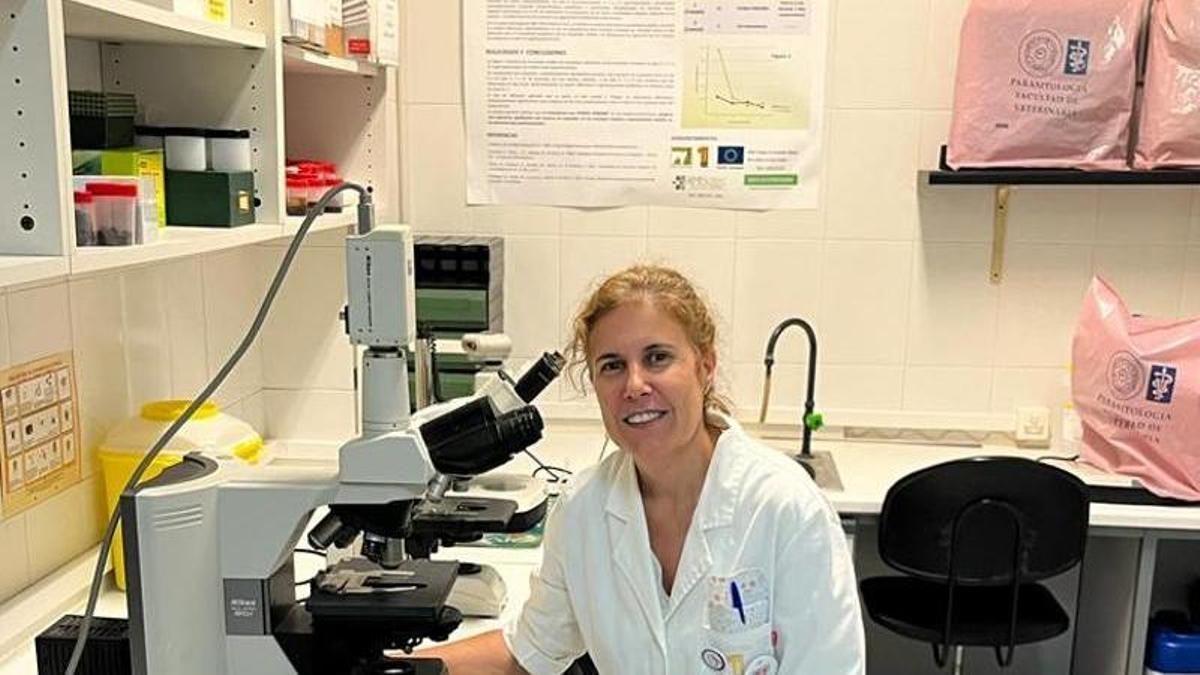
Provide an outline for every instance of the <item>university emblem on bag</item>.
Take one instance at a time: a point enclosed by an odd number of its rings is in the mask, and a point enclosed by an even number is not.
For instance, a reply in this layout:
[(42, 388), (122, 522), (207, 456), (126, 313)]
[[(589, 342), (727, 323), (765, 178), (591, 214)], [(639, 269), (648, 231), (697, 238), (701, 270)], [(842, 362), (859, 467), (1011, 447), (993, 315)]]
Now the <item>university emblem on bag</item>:
[(1064, 74), (1069, 75), (1087, 75), (1090, 59), (1090, 42), (1086, 40), (1076, 39), (1068, 39), (1067, 51), (1064, 69)]
[(1152, 365), (1146, 396), (1146, 400), (1153, 402), (1166, 404), (1171, 402), (1177, 373), (1177, 368), (1163, 365)]
[(1128, 399), (1139, 393), (1144, 379), (1144, 367), (1132, 353), (1125, 351), (1115, 353), (1110, 361), (1108, 371), (1108, 384), (1115, 398), (1122, 400)]
[(1022, 69), (1031, 76), (1041, 78), (1047, 77), (1057, 70), (1063, 51), (1062, 42), (1056, 34), (1048, 30), (1038, 30), (1030, 33), (1021, 41), (1019, 48), (1019, 63)]

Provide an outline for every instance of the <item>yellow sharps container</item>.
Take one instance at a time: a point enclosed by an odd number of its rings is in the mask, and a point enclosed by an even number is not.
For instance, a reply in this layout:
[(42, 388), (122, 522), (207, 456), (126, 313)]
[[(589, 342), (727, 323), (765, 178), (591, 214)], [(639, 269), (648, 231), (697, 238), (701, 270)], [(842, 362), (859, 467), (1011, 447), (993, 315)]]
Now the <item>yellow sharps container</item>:
[[(149, 481), (168, 467), (181, 461), (182, 456), (194, 450), (235, 457), (253, 465), (259, 460), (263, 447), (262, 437), (246, 422), (222, 412), (212, 401), (203, 404), (148, 467), (141, 482)], [(145, 454), (187, 407), (190, 402), (181, 400), (147, 402), (142, 408), (139, 416), (125, 420), (110, 431), (98, 452), (105, 488), (106, 502), (110, 513), (116, 506), (127, 481)], [(125, 590), (124, 550), (121, 534), (119, 529), (112, 549), (116, 584)]]

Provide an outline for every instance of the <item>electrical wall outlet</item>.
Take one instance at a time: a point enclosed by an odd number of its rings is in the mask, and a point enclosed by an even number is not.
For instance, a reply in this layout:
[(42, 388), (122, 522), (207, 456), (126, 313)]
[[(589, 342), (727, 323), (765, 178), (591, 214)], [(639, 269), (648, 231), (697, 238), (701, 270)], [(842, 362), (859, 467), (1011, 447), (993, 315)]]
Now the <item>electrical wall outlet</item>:
[(1016, 418), (1015, 439), (1018, 446), (1024, 447), (1049, 448), (1051, 435), (1049, 409), (1045, 407), (1018, 407), (1016, 411)]

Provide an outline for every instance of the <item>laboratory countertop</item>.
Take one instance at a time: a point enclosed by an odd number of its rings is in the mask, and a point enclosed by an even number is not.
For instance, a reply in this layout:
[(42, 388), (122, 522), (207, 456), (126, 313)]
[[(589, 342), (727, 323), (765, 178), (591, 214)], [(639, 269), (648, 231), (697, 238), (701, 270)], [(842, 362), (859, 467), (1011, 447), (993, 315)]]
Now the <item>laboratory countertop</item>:
[[(820, 439), (813, 443), (814, 450), (831, 452), (844, 489), (824, 491), (826, 496), (837, 511), (846, 516), (878, 514), (889, 486), (908, 473), (949, 460), (977, 456), (1016, 456), (1034, 459), (1063, 454), (1048, 450), (1025, 450), (993, 445), (971, 446), (928, 445)], [(467, 560), (493, 565), (504, 579), (510, 595), (503, 616), (497, 620), (468, 619), (453, 636), (456, 640), (497, 627), (518, 610), (528, 597), (528, 576), (541, 557), (541, 549), (493, 549), (465, 546), (442, 550), (435, 558)], [(82, 613), (81, 589), (94, 562), (94, 551), (89, 558), (79, 558), (74, 564), (72, 595), (64, 595), (67, 582), (52, 578), (0, 607), (0, 626), (24, 625), (32, 635), (53, 621), (45, 616), (46, 607), (60, 607), (56, 612)], [(1200, 506), (1155, 506), (1092, 503), (1090, 521), (1093, 527), (1135, 531), (1200, 531)], [(548, 427), (545, 439), (535, 449), (544, 462), (580, 470), (602, 456), (603, 434), (597, 426), (569, 425), (565, 428)], [(6, 655), (0, 653), (0, 675), (30, 675), (37, 672), (32, 640), (27, 640)], [(1107, 474), (1082, 463), (1053, 460), (1054, 465), (1074, 473), (1090, 485), (1131, 486), (1131, 478)], [(125, 614), (124, 594), (110, 584), (101, 596), (98, 615), (119, 617)], [(329, 444), (277, 444), (297, 455), (337, 457), (326, 453)], [(312, 556), (297, 556), (297, 576), (315, 571), (320, 561)], [(766, 437), (764, 443), (794, 453), (796, 440)], [(533, 466), (523, 459), (505, 468), (510, 471)], [(42, 603), (35, 594), (45, 594), (58, 604)], [(46, 590), (47, 584), (58, 589)]]

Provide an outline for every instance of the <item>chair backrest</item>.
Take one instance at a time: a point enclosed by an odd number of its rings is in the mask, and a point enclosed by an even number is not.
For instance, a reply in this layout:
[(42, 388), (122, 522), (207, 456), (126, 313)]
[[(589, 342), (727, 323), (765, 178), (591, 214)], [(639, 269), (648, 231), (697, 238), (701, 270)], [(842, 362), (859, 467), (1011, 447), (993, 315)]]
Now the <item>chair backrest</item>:
[(1040, 580), (1067, 571), (1081, 560), (1087, 536), (1089, 502), (1085, 484), (1073, 475), (1049, 465), (1025, 459), (1008, 457), (979, 457), (942, 463), (910, 474), (894, 484), (885, 497), (879, 524), (879, 551), (889, 566), (911, 575), (939, 582), (950, 582), (953, 549), (954, 583), (966, 585), (998, 585)]

